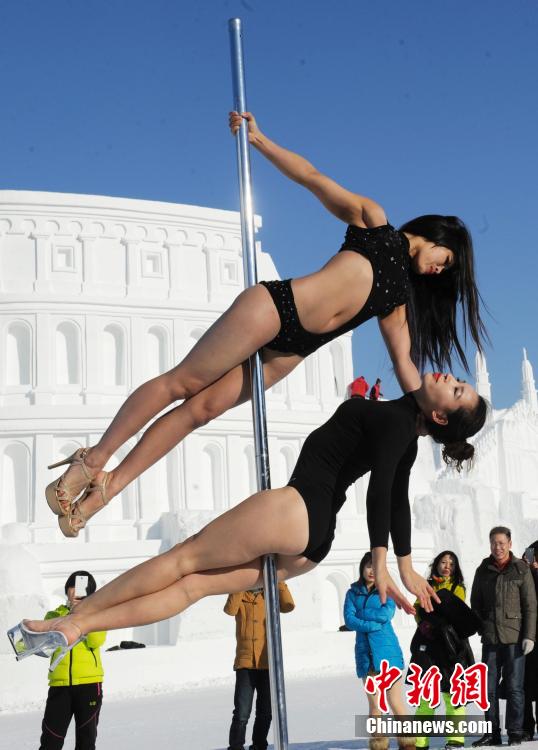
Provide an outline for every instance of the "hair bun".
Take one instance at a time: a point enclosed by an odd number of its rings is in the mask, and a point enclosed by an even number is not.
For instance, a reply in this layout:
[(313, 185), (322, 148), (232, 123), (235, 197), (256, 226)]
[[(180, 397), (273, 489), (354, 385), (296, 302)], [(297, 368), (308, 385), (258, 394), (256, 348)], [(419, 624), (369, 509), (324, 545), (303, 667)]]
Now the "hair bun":
[(461, 471), (464, 461), (471, 461), (474, 456), (474, 446), (465, 440), (444, 445), (442, 453), (443, 459), (447, 465), (455, 468), (458, 472)]

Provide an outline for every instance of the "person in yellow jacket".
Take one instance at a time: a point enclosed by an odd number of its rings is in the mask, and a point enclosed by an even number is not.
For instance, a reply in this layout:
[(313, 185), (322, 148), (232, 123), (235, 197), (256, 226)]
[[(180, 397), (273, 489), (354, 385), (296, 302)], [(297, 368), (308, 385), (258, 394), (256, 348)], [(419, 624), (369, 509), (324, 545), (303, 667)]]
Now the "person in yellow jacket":
[[(438, 554), (432, 562), (430, 576), (428, 580), (436, 593), (442, 589), (448, 589), (461, 600), (465, 602), (466, 592), (463, 575), (457, 555), (452, 550), (444, 550)], [(450, 694), (444, 676), (441, 685), (441, 693), (445, 708), (446, 717), (456, 721), (465, 718), (465, 706), (456, 707), (452, 705)], [(445, 740), (445, 750), (457, 750), (464, 746), (464, 736), (450, 735)], [(431, 708), (428, 701), (421, 699), (415, 715), (425, 719), (435, 714), (435, 709)], [(431, 637), (433, 633), (429, 634), (428, 622), (422, 620), (423, 611), (420, 606), (418, 599), (415, 603), (416, 614), (415, 618), (420, 629), (423, 622), (425, 637)], [(416, 749), (421, 750), (429, 749), (429, 737), (423, 736), (416, 739)]]
[[(75, 750), (94, 750), (96, 745), (97, 728), (102, 701), (102, 691), (103, 671), (100, 653), (100, 648), (105, 641), (106, 632), (91, 632), (66, 655), (49, 675), (49, 688), (42, 725), (42, 733), (40, 743), (40, 750), (59, 750), (63, 747), (66, 734), (71, 720), (75, 716), (76, 728), (75, 732), (76, 740)], [(65, 584), (67, 603), (46, 614), (45, 619), (49, 619), (68, 615), (77, 602), (97, 589), (94, 577), (88, 571), (75, 571), (68, 578)]]
[[(229, 750), (244, 750), (244, 745), (248, 721), (250, 717), (255, 691), (256, 697), (255, 719), (250, 750), (264, 750), (268, 747), (267, 738), (272, 719), (268, 665), (264, 592), (262, 587), (229, 595), (224, 608), (225, 613), (236, 618), (236, 656), (234, 664), (236, 675), (233, 716), (229, 734)], [(278, 584), (279, 594), (280, 612), (285, 613), (290, 612), (296, 607), (291, 594), (284, 581)]]

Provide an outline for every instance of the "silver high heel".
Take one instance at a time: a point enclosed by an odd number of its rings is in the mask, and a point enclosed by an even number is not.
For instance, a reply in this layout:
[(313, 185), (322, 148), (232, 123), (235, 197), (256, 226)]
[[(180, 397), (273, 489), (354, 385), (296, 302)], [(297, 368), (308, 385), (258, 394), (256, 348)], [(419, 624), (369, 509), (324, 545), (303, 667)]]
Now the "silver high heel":
[(29, 642), (24, 637), (21, 628), (21, 623), (7, 630), (7, 635), (18, 661), (22, 660), (31, 655), (41, 656), (47, 658), (49, 656), (38, 647), (30, 647)]
[(17, 657), (18, 662), (32, 655), (48, 658), (54, 656), (49, 667), (49, 672), (53, 671), (60, 662), (73, 647), (82, 641), (83, 637), (82, 633), (70, 646), (66, 637), (62, 632), (53, 630), (41, 632), (33, 631), (27, 628), (23, 621), (6, 632)]

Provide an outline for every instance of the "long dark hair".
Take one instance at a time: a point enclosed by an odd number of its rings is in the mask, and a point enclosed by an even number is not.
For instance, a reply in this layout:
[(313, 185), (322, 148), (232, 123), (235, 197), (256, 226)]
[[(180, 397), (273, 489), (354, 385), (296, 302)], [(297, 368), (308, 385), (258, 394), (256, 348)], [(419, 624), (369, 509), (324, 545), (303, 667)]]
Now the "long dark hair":
[(474, 455), (474, 446), (467, 442), (467, 438), (477, 433), (483, 426), (486, 420), (488, 411), (488, 404), (482, 396), (478, 396), (478, 403), (474, 409), (460, 408), (447, 414), (447, 423), (443, 425), (438, 424), (424, 415), (426, 429), (434, 441), (443, 445), (442, 456), (445, 463), (460, 472), (464, 461), (472, 462)]
[(433, 581), (434, 577), (439, 575), (437, 569), (442, 558), (446, 555), (450, 555), (454, 563), (454, 571), (452, 575), (452, 581), (457, 585), (462, 585), (465, 589), (464, 578), (457, 555), (451, 550), (444, 550), (437, 555), (430, 566), (430, 574), (428, 580), (431, 584)]
[[(454, 265), (439, 274), (429, 275), (410, 274), (411, 293), (408, 305), (408, 322), (411, 339), (411, 356), (419, 370), (423, 370), (427, 362), (440, 369), (452, 368), (451, 350), (455, 349), (458, 357), (466, 371), (470, 372), (464, 350), (468, 331), (479, 351), (483, 352), (483, 342), (489, 338), (479, 310), (482, 299), (476, 285), (472, 239), (467, 227), (457, 216), (425, 215), (411, 220), (400, 227), (400, 231), (425, 238), (436, 245), (445, 247), (453, 251), (455, 258)], [(463, 346), (458, 335), (457, 316), (457, 302), (461, 303), (464, 337)]]
[(364, 578), (364, 568), (368, 565), (372, 565), (372, 555), (370, 551), (369, 551), (364, 554), (361, 560), (359, 566), (359, 576), (358, 583), (367, 586), (366, 582)]

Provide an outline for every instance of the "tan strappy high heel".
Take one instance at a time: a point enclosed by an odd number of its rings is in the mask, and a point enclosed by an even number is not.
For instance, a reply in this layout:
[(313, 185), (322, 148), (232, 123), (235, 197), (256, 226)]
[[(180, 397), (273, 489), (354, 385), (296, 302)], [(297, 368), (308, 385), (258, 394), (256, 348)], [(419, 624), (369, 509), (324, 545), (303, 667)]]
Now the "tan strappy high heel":
[[(59, 526), (65, 537), (77, 537), (80, 530), (84, 528), (89, 519), (109, 503), (109, 498), (107, 497), (106, 488), (110, 473), (104, 471), (104, 477), (101, 483), (91, 483), (87, 488), (83, 496), (71, 505), (67, 514), (59, 517), (58, 520)], [(95, 491), (99, 492), (102, 505), (92, 512), (87, 514), (83, 512), (83, 506), (90, 494)]]
[[(66, 481), (67, 470), (56, 480), (51, 483), (46, 487), (45, 494), (47, 502), (50, 508), (56, 515), (65, 516), (69, 511), (71, 504), (88, 486), (92, 482), (93, 477), (89, 471), (85, 461), (88, 450), (87, 448), (80, 448), (70, 456), (60, 461), (48, 466), (49, 470), (65, 465), (71, 466), (76, 465), (80, 466), (87, 481), (78, 490)], [(61, 490), (62, 496), (58, 495)]]

